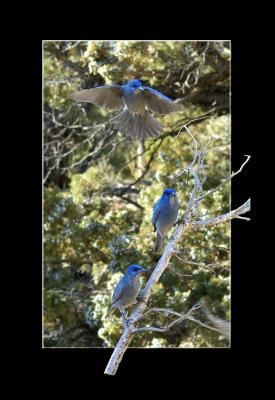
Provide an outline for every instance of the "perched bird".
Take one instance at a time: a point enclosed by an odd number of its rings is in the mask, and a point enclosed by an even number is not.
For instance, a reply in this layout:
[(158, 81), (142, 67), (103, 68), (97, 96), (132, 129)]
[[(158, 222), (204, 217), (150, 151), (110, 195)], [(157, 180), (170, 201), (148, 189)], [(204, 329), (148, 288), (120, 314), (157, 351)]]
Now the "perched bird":
[(122, 315), (123, 326), (127, 325), (126, 317), (124, 312), (124, 308), (136, 303), (136, 300), (139, 293), (140, 287), (140, 275), (147, 272), (146, 269), (138, 265), (130, 265), (124, 275), (117, 284), (114, 290), (111, 306), (105, 318), (108, 318), (113, 312), (117, 307)]
[(163, 249), (164, 242), (164, 238), (167, 236), (169, 231), (177, 220), (178, 215), (179, 205), (178, 201), (176, 197), (176, 191), (170, 188), (166, 188), (163, 193), (162, 196), (154, 206), (152, 216), (152, 223), (154, 227), (154, 231), (157, 231), (157, 237), (155, 251), (156, 253), (160, 253)]
[(151, 87), (143, 86), (139, 80), (135, 79), (123, 85), (116, 84), (100, 86), (75, 92), (70, 97), (74, 100), (91, 103), (110, 110), (123, 110), (122, 112), (111, 119), (110, 122), (122, 133), (133, 138), (139, 138), (152, 137), (158, 135), (163, 128), (162, 124), (152, 117), (151, 112), (162, 115), (175, 111), (179, 111), (183, 109), (183, 105), (175, 102), (171, 99)]

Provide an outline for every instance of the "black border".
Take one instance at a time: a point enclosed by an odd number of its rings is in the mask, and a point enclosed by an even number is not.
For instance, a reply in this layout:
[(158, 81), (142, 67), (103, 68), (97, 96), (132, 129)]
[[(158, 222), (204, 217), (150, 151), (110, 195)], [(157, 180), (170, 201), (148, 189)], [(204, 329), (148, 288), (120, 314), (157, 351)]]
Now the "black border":
[[(244, 160), (244, 154), (249, 154), (253, 157), (241, 174), (232, 180), (232, 208), (237, 207), (252, 196), (252, 210), (249, 214), (253, 221), (249, 222), (238, 220), (232, 221), (232, 343), (230, 349), (128, 349), (115, 377), (123, 377), (139, 373), (144, 377), (161, 372), (185, 375), (189, 369), (197, 376), (198, 372), (209, 368), (210, 363), (216, 365), (215, 373), (222, 373), (216, 369), (221, 365), (225, 366), (224, 374), (227, 369), (226, 365), (238, 351), (242, 351), (253, 343), (247, 329), (251, 321), (253, 304), (248, 304), (252, 297), (252, 289), (255, 284), (251, 279), (255, 279), (252, 258), (253, 226), (254, 222), (256, 205), (253, 200), (254, 176), (253, 166), (255, 161), (252, 138), (255, 134), (255, 127), (253, 119), (249, 117), (252, 109), (253, 92), (250, 67), (251, 59), (248, 54), (251, 49), (246, 43), (233, 39), (232, 46), (232, 169), (236, 171)], [(34, 363), (43, 363), (53, 375), (62, 370), (77, 373), (86, 371), (93, 381), (97, 375), (102, 377), (112, 349), (42, 349), (42, 304), (41, 300), (42, 282), (41, 270), (42, 260), (41, 244), (42, 240), (41, 220), (42, 212), (41, 186), (42, 172), (41, 151), (42, 147), (41, 118), (41, 83), (42, 79), (41, 68), (42, 40), (36, 40), (34, 49), (29, 49), (28, 58), (25, 69), (30, 79), (23, 77), (27, 86), (25, 95), (29, 95), (29, 99), (25, 101), (28, 106), (21, 118), (25, 132), (22, 141), (29, 152), (29, 158), (24, 157), (23, 169), (24, 179), (17, 178), (18, 184), (22, 183), (22, 191), (24, 199), (23, 219), (20, 223), (21, 233), (26, 241), (23, 251), (28, 248), (27, 262), (24, 266), (23, 276), (29, 284), (24, 289), (24, 313), (21, 324), (27, 327), (26, 338), (29, 344), (21, 343), (28, 348), (28, 355), (34, 357)], [(163, 33), (157, 39), (183, 39)], [(43, 39), (57, 39), (58, 35), (44, 35)], [(220, 34), (213, 37), (217, 39), (230, 39), (230, 37)], [(131, 33), (127, 38), (145, 38), (142, 34), (132, 36)], [(93, 37), (93, 35), (74, 34), (73, 37)], [(121, 39), (124, 37), (116, 34), (107, 36)], [(200, 40), (206, 35), (196, 35)], [(155, 39), (156, 35), (152, 33), (151, 38)], [(105, 38), (99, 35), (98, 39)], [(67, 35), (62, 34), (61, 39)], [(251, 269), (251, 275), (247, 272)], [(29, 320), (25, 319), (28, 314)]]

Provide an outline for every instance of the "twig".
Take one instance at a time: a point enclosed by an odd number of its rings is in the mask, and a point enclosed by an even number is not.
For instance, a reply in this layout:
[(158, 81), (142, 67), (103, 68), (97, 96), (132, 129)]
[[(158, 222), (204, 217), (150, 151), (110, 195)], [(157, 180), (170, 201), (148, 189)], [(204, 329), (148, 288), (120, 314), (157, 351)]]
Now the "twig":
[(211, 330), (217, 331), (218, 332), (222, 334), (227, 337), (229, 337), (230, 333), (228, 329), (228, 331), (229, 332), (225, 333), (226, 332), (218, 328), (212, 327), (192, 317), (189, 317), (188, 319), (198, 324)]
[(142, 206), (138, 203), (128, 197), (125, 197), (121, 195), (122, 196), (118, 195), (114, 195), (129, 203), (142, 210), (144, 210), (144, 207)]
[(81, 42), (86, 43), (87, 43), (87, 41), (83, 41), (79, 40), (80, 41), (77, 41), (73, 44), (70, 45), (69, 43), (61, 52), (64, 53), (78, 46)]
[(240, 219), (248, 221), (250, 221), (250, 218), (241, 216), (235, 216), (236, 219)]
[(180, 240), (183, 234), (188, 227), (188, 225), (186, 222), (182, 222), (178, 227), (174, 236), (173, 240), (168, 243), (159, 261), (147, 283), (143, 291), (143, 302), (139, 302), (133, 311), (130, 316), (130, 322), (127, 327), (123, 332), (114, 350), (106, 368), (104, 374), (115, 375), (120, 362), (125, 352), (132, 340), (134, 334), (133, 330), (138, 321), (144, 312), (148, 301), (150, 297), (153, 286), (158, 282), (161, 276), (165, 270), (168, 266), (173, 253), (173, 249), (177, 244)]
[(142, 180), (149, 170), (151, 164), (154, 159), (154, 157), (162, 143), (164, 139), (165, 138), (162, 138), (156, 147), (152, 152), (150, 156), (149, 160), (143, 172), (135, 181), (130, 184), (123, 190), (122, 194), (126, 193), (131, 187), (135, 185), (141, 180)]
[[(207, 149), (205, 147), (199, 152), (197, 142), (187, 126), (191, 121), (184, 126), (193, 141), (194, 148), (193, 159), (189, 169), (192, 173), (194, 178), (194, 186), (187, 206), (184, 215), (177, 228), (175, 233), (172, 238), (167, 244), (161, 257), (151, 275), (142, 293), (143, 301), (138, 303), (131, 314), (127, 324), (111, 356), (104, 373), (111, 375), (115, 374), (125, 352), (131, 342), (134, 334), (138, 332), (149, 330), (164, 332), (175, 324), (187, 318), (188, 313), (174, 321), (164, 328), (148, 327), (136, 328), (138, 322), (142, 317), (144, 313), (154, 285), (158, 282), (163, 273), (169, 266), (170, 260), (174, 252), (184, 233), (190, 228), (196, 228), (214, 225), (230, 220), (250, 210), (250, 200), (237, 209), (219, 217), (201, 221), (192, 221), (192, 212), (195, 205), (197, 191), (201, 189), (201, 181), (199, 177), (199, 173), (203, 167), (203, 158)], [(190, 314), (189, 319), (199, 323)], [(194, 166), (197, 161), (197, 167)]]
[(197, 304), (194, 306), (186, 313), (185, 314), (176, 312), (172, 310), (159, 308), (154, 308), (150, 310), (146, 313), (144, 315), (150, 312), (150, 311), (155, 312), (159, 312), (163, 310), (169, 314), (170, 313), (177, 316), (179, 317), (168, 325), (162, 328), (160, 327), (148, 327), (134, 328), (132, 333), (136, 333), (149, 330), (163, 332), (170, 330), (173, 326), (181, 322), (186, 319), (190, 319), (196, 310), (202, 306), (198, 304)]
[[(170, 314), (177, 316), (181, 318), (188, 314), (180, 313), (170, 309), (154, 307), (155, 308), (151, 308), (143, 314), (140, 320), (144, 318), (145, 318), (146, 315), (156, 312), (157, 313), (161, 313), (167, 316)], [(192, 309), (192, 313), (193, 312), (202, 306), (199, 304), (194, 305), (190, 311), (189, 309), (189, 313), (190, 313)]]
[(191, 227), (196, 228), (211, 226), (226, 222), (233, 219), (234, 218), (238, 217), (239, 215), (247, 212), (250, 211), (251, 207), (251, 202), (249, 198), (245, 203), (236, 209), (229, 212), (220, 216), (204, 220), (201, 220), (195, 221), (191, 223)]
[(169, 270), (176, 275), (180, 277), (192, 277), (192, 275), (188, 274), (183, 274), (179, 273), (176, 271), (170, 266), (166, 269)]
[(228, 182), (235, 176), (240, 173), (245, 165), (249, 160), (252, 157), (249, 155), (245, 155), (247, 158), (243, 164), (241, 165), (240, 169), (236, 172), (231, 172), (233, 173), (220, 184), (215, 188), (211, 190), (204, 195), (200, 197), (200, 198), (196, 200), (198, 202), (205, 198), (206, 197), (220, 189), (223, 186)]
[(214, 264), (208, 264), (206, 265), (199, 262), (191, 261), (183, 259), (181, 257), (180, 258), (176, 252), (174, 252), (174, 256), (180, 261), (185, 264), (194, 265), (195, 265), (205, 268), (209, 269), (210, 271), (214, 273), (215, 271), (209, 267), (212, 267), (210, 266), (214, 267), (216, 267), (212, 265)]

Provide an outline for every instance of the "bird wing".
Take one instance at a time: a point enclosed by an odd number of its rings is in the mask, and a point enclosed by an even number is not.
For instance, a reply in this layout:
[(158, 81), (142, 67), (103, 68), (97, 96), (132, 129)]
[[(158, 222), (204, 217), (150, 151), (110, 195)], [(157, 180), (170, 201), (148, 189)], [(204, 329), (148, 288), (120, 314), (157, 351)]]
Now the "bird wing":
[(183, 109), (183, 105), (179, 103), (175, 103), (173, 100), (154, 89), (149, 87), (143, 86), (141, 87), (145, 90), (140, 89), (140, 94), (145, 97), (146, 101), (146, 105), (149, 110), (155, 113), (164, 115), (174, 111), (179, 111)]
[(123, 276), (116, 286), (114, 290), (113, 296), (112, 298), (112, 302), (111, 306), (115, 304), (120, 298), (122, 296), (123, 292), (124, 284), (123, 286), (124, 277), (125, 276)]
[(156, 224), (160, 211), (160, 206), (158, 201), (153, 207), (152, 222), (152, 223), (154, 227), (154, 233), (156, 230)]
[(81, 90), (73, 93), (70, 97), (71, 99), (95, 104), (101, 107), (111, 110), (120, 109), (124, 107), (123, 93), (120, 85), (104, 85), (106, 86), (101, 86), (94, 88)]

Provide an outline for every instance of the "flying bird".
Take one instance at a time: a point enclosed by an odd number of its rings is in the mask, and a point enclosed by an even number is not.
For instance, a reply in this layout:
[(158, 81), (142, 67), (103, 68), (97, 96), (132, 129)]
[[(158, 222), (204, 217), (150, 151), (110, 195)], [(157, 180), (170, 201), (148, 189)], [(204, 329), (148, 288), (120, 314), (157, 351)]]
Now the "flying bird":
[(110, 119), (110, 123), (114, 125), (120, 132), (134, 139), (140, 139), (148, 137), (153, 137), (159, 135), (164, 126), (153, 117), (150, 113), (155, 113), (160, 115), (164, 115), (175, 111), (179, 111), (183, 109), (183, 105), (174, 101), (153, 88), (147, 86), (143, 86), (139, 80), (135, 79), (123, 85), (114, 84), (95, 87), (90, 89), (85, 89), (74, 93), (69, 97), (74, 100), (91, 103), (109, 110), (123, 110), (117, 115)]

